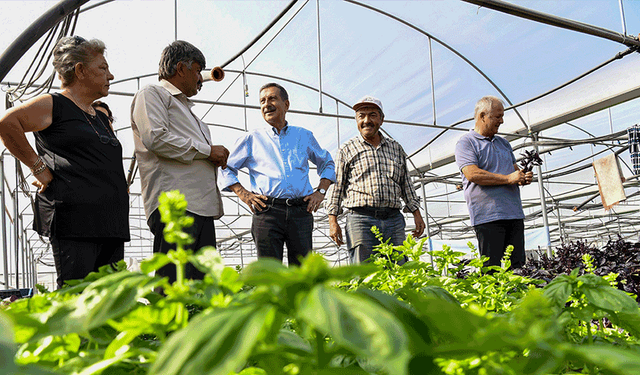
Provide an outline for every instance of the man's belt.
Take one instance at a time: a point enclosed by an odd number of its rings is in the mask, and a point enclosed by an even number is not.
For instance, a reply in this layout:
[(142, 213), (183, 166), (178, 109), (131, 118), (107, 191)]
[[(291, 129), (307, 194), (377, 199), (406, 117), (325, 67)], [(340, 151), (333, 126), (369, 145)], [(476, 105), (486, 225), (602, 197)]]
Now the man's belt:
[(359, 214), (373, 217), (381, 220), (385, 220), (399, 213), (399, 209), (395, 208), (386, 208), (364, 207), (354, 207), (349, 209)]
[(307, 202), (305, 202), (303, 197), (295, 198), (281, 198), (267, 197), (267, 199), (266, 203), (269, 205), (277, 205), (296, 206), (300, 206), (307, 205)]

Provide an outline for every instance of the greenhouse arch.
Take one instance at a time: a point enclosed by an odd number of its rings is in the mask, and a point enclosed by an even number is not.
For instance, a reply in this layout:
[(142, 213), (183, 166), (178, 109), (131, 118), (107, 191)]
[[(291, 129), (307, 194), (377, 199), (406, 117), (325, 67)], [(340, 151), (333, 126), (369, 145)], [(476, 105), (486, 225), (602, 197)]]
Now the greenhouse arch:
[[(116, 112), (116, 130), (125, 147), (123, 166), (133, 177), (130, 200), (132, 240), (127, 246), (126, 258), (137, 262), (151, 255), (151, 235), (147, 229), (133, 154), (129, 116), (130, 99), (141, 86), (156, 81), (155, 66), (161, 47), (175, 38), (189, 40), (204, 50), (211, 69), (223, 55), (236, 56), (223, 64), (228, 76), (220, 83), (208, 82), (196, 98), (196, 112), (229, 148), (240, 134), (261, 124), (255, 90), (272, 79), (292, 88), (291, 120), (312, 130), (334, 156), (339, 145), (356, 134), (350, 104), (366, 93), (381, 97), (389, 114), (382, 129), (403, 145), (410, 158), (410, 168), (431, 238), (427, 245), (435, 248), (445, 243), (461, 247), (474, 236), (462, 194), (457, 188), (461, 181), (451, 150), (460, 134), (473, 126), (471, 116), (476, 99), (488, 93), (503, 97), (509, 104), (501, 134), (511, 141), (516, 154), (537, 147), (545, 162), (536, 176), (544, 181), (522, 190), (531, 250), (547, 251), (567, 241), (579, 239), (599, 243), (618, 236), (631, 241), (638, 241), (638, 180), (629, 157), (626, 129), (637, 123), (640, 78), (630, 72), (638, 58), (638, 39), (632, 36), (613, 41), (534, 22), (488, 9), (493, 1), (480, 1), (482, 7), (460, 2), (427, 3), (294, 1), (276, 3), (259, 16), (249, 6), (188, 1), (166, 1), (147, 11), (137, 2), (99, 1), (62, 1), (57, 5), (69, 18), (51, 10), (51, 22), (38, 21), (1, 56), (0, 77), (8, 102), (22, 100), (41, 91), (58, 89), (44, 53), (52, 47), (52, 41), (64, 34), (86, 35), (105, 40), (110, 64), (119, 70), (108, 98)], [(7, 151), (2, 156), (2, 281), (6, 287), (22, 287), (51, 282), (53, 271), (49, 244), (31, 230), (33, 188), (28, 187), (29, 176)], [(250, 234), (250, 213), (235, 195), (224, 193), (226, 215), (216, 223), (220, 251), (228, 264), (244, 266), (257, 258)], [(608, 212), (602, 208), (590, 162), (612, 152), (618, 154), (624, 167), (626, 200)], [(336, 265), (347, 263), (346, 249), (337, 247), (329, 238), (326, 209), (315, 214), (314, 247)], [(213, 15), (227, 10), (228, 30), (204, 23), (204, 14)], [(502, 48), (512, 52), (503, 66), (485, 52)], [(596, 20), (591, 11), (586, 16), (566, 5), (558, 12)], [(605, 26), (591, 28), (607, 30), (617, 27), (618, 13)], [(115, 26), (99, 20), (104, 16), (123, 18)], [(481, 47), (467, 42), (484, 30)], [(463, 28), (443, 24), (448, 17), (464, 24)], [(522, 47), (517, 38), (535, 42), (529, 51)], [(162, 18), (163, 27), (151, 30), (155, 16)], [(125, 33), (120, 32), (139, 22), (143, 28)], [(491, 25), (498, 23), (512, 30), (506, 33)], [(548, 39), (531, 40), (533, 34), (548, 35)], [(241, 23), (243, 13), (255, 23)], [(545, 49), (555, 52), (551, 57), (542, 53)], [(557, 67), (552, 75), (544, 66)], [(265, 8), (265, 4), (251, 4), (256, 9)], [(530, 70), (521, 74), (514, 66)]]

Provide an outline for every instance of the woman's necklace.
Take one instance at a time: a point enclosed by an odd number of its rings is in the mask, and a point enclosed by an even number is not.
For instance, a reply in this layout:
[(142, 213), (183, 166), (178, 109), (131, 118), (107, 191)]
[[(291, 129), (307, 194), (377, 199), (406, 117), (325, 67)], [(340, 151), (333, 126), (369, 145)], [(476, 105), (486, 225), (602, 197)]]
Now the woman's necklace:
[(116, 147), (120, 145), (120, 141), (116, 137), (116, 135), (109, 132), (109, 127), (104, 124), (100, 118), (100, 116), (95, 116), (98, 120), (98, 121), (104, 128), (107, 132), (108, 136), (104, 135), (100, 135), (87, 115), (83, 110), (82, 113), (89, 124), (98, 137), (98, 138), (103, 145), (109, 144), (112, 146)]
[[(91, 115), (89, 116), (95, 117), (96, 115), (95, 110), (90, 104), (88, 108), (86, 108), (86, 109), (81, 106), (75, 98), (69, 91), (66, 91), (62, 94), (66, 97), (70, 99), (79, 109), (85, 113)], [(64, 95), (65, 93), (68, 95)]]
[(102, 144), (110, 144), (114, 147), (120, 145), (119, 140), (115, 136), (115, 134), (111, 133), (108, 128), (103, 122), (97, 114), (96, 114), (95, 118), (97, 118), (98, 122), (104, 127), (108, 135), (103, 135), (99, 134), (91, 121), (87, 115), (84, 111), (82, 111), (85, 118), (96, 134)]
[[(88, 123), (94, 131), (102, 144), (110, 144), (113, 146), (117, 146), (120, 144), (118, 139), (114, 136), (116, 135), (110, 131), (108, 126), (105, 125), (100, 118), (93, 107), (89, 106), (94, 113), (93, 114), (89, 111), (84, 110), (75, 99), (69, 91), (65, 91), (67, 95), (62, 94), (71, 100), (80, 110)], [(89, 116), (94, 119), (98, 118), (97, 119), (100, 124), (105, 128), (107, 135), (100, 135), (90, 119)]]

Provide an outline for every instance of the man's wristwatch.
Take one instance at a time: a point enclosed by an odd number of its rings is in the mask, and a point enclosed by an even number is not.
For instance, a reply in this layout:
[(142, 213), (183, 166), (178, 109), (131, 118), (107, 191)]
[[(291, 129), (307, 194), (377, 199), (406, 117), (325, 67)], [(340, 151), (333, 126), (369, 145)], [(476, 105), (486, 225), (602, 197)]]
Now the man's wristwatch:
[(326, 189), (318, 188), (316, 188), (315, 191), (317, 191), (321, 193), (322, 195), (326, 195)]

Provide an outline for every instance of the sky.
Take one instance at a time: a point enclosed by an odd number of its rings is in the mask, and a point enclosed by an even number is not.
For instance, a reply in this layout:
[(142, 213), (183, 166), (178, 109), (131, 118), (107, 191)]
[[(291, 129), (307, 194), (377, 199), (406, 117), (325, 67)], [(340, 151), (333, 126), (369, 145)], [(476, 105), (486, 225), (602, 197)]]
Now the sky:
[[(385, 111), (384, 130), (402, 144), (408, 154), (412, 154), (441, 131), (425, 126), (435, 124), (445, 126), (471, 118), (476, 100), (485, 95), (500, 95), (494, 87), (473, 68), (450, 50), (458, 51), (489, 77), (513, 103), (524, 101), (564, 83), (627, 49), (619, 43), (522, 19), (459, 1), (362, 1), (418, 27), (422, 33), (384, 15), (351, 2), (333, 0), (299, 1), (275, 27), (226, 69), (272, 75), (289, 90), (292, 111), (320, 112), (319, 92), (300, 86), (323, 87), (322, 108), (324, 114), (354, 115), (349, 106), (337, 103), (332, 97), (351, 104), (366, 94), (381, 98)], [(105, 41), (110, 68), (117, 81), (156, 72), (160, 51), (175, 38), (174, 17), (177, 13), (177, 36), (198, 46), (206, 56), (208, 69), (222, 64), (242, 49), (286, 7), (289, 1), (211, 1), (179, 0), (176, 13), (173, 0), (118, 0), (80, 14), (75, 34)], [(566, 89), (521, 108), (525, 120), (532, 124), (640, 85), (640, 75), (635, 74), (639, 62), (637, 53), (615, 62)], [(529, 8), (619, 32), (623, 31), (618, 0), (552, 0), (511, 2)], [(561, 125), (544, 132), (543, 136), (576, 140), (621, 130), (637, 123), (638, 99), (575, 120), (573, 126)], [(230, 149), (242, 132), (266, 125), (257, 110), (223, 105), (198, 104), (194, 111), (210, 124), (215, 139)], [(222, 83), (207, 82), (195, 99), (258, 106), (258, 87), (274, 79), (252, 74), (244, 76), (228, 72)], [(4, 51), (19, 34), (57, 1), (0, 1), (0, 51)], [(320, 144), (335, 155), (340, 144), (358, 133), (351, 118), (289, 113), (288, 122), (313, 130)], [(435, 219), (467, 214), (461, 194), (447, 194), (453, 187), (435, 183), (427, 185), (427, 196), (440, 196), (429, 211)], [(113, 94), (104, 99), (113, 107), (118, 131), (126, 159), (134, 153), (129, 121), (131, 96)], [(419, 166), (449, 156), (462, 132), (451, 130), (411, 159)], [(545, 154), (545, 168), (553, 170), (582, 161), (599, 148), (586, 145)], [(623, 0), (627, 34), (640, 34), (640, 1)], [(139, 87), (157, 82), (156, 76), (111, 85), (111, 91), (133, 94)], [(34, 55), (38, 42), (11, 71), (4, 81), (19, 81)], [(507, 111), (502, 131), (507, 133), (523, 128), (514, 111)], [(593, 172), (585, 171), (567, 176), (567, 181), (593, 183)], [(525, 200), (539, 197), (538, 187), (531, 186), (521, 190)], [(431, 172), (441, 175), (458, 172), (452, 164)], [(318, 6), (320, 18), (320, 63), (318, 56)], [(546, 188), (554, 194), (563, 188), (552, 184)], [(241, 208), (229, 207), (228, 212), (247, 213)], [(431, 40), (423, 33), (427, 33), (447, 45)], [(393, 120), (414, 123), (409, 125), (396, 124)], [(470, 121), (459, 127), (470, 129)], [(628, 152), (621, 156), (628, 163)], [(245, 80), (249, 95), (245, 96)]]
[[(408, 21), (452, 47), (473, 62), (498, 85), (513, 103), (523, 101), (558, 85), (625, 49), (617, 43), (525, 20), (459, 1), (441, 0), (437, 1), (372, 1), (372, 5)], [(388, 119), (433, 124), (435, 119), (432, 105), (429, 43), (425, 36), (380, 14), (348, 2), (329, 0), (319, 2), (323, 90), (350, 104), (369, 94), (379, 97), (384, 103)], [(75, 34), (105, 40), (111, 70), (118, 80), (156, 72), (159, 51), (174, 39), (174, 1), (138, 1), (118, 0), (82, 13)], [(191, 42), (203, 50), (210, 67), (221, 64), (241, 49), (289, 3), (284, 1), (193, 1), (177, 1), (177, 37)], [(249, 67), (249, 71), (271, 74), (315, 87), (319, 84), (316, 25), (316, 1), (310, 1)], [(497, 94), (494, 88), (473, 69), (438, 43), (432, 42), (437, 124), (446, 125), (470, 117), (475, 101), (484, 94)], [(563, 1), (517, 1), (519, 5), (618, 31), (622, 28), (617, 1)], [(56, 1), (0, 1), (3, 33), (0, 39), (0, 50), (4, 50), (19, 33)], [(320, 105), (317, 93), (293, 88), (292, 108), (305, 111), (318, 111)], [(238, 110), (214, 109), (204, 120), (244, 129), (244, 121), (237, 122)], [(627, 29), (631, 35), (640, 30), (640, 3), (626, 0), (625, 7)], [(206, 84), (199, 98), (216, 99), (229, 82)], [(241, 80), (237, 80), (221, 101), (240, 102), (244, 100)], [(248, 77), (250, 94), (246, 103), (256, 105), (260, 78)], [(123, 128), (128, 122), (125, 101), (113, 96)], [(408, 136), (404, 145), (409, 154), (424, 143), (422, 137)], [(400, 126), (388, 127), (389, 133), (398, 138), (413, 132), (415, 127)], [(31, 59), (26, 56), (5, 80), (17, 80)], [(265, 43), (261, 41), (243, 56), (246, 64), (254, 59)], [(136, 82), (112, 86), (112, 90), (134, 92), (138, 87)], [(323, 111), (335, 113), (335, 102), (323, 98)], [(331, 150), (337, 149), (338, 138), (333, 134), (324, 140)], [(320, 124), (306, 118), (310, 127), (329, 127), (331, 120), (325, 119)], [(340, 140), (353, 136), (356, 129), (341, 129)], [(260, 117), (254, 112), (248, 127), (262, 125)], [(237, 59), (228, 68), (243, 69), (242, 59)], [(140, 82), (153, 83), (157, 78), (153, 77)], [(342, 114), (350, 110), (342, 105)]]

